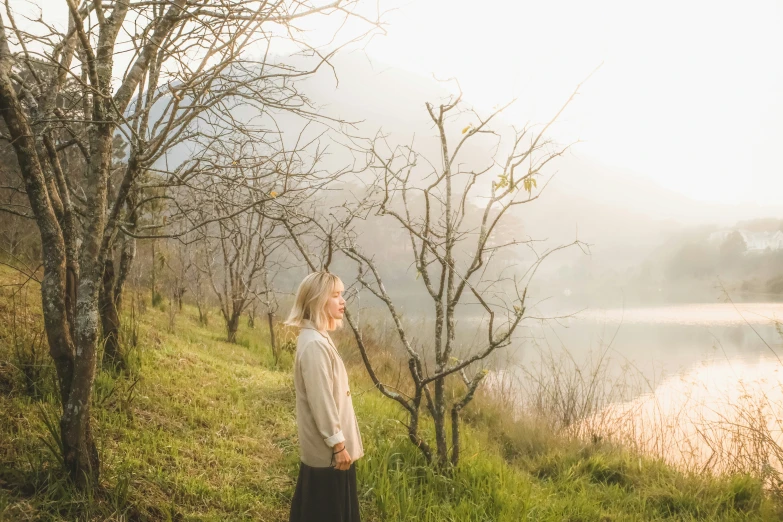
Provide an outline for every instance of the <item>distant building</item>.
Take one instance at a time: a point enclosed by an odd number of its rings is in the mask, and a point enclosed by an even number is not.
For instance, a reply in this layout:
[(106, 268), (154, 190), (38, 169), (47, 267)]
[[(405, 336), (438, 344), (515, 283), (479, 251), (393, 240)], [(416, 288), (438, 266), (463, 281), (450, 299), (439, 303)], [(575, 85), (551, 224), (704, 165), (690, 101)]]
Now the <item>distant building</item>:
[[(753, 232), (745, 230), (738, 230), (746, 245), (746, 253), (759, 253), (767, 250), (776, 251), (783, 250), (783, 231), (778, 230), (773, 232)], [(721, 243), (725, 241), (735, 230), (722, 230), (711, 233), (708, 239), (712, 242)]]

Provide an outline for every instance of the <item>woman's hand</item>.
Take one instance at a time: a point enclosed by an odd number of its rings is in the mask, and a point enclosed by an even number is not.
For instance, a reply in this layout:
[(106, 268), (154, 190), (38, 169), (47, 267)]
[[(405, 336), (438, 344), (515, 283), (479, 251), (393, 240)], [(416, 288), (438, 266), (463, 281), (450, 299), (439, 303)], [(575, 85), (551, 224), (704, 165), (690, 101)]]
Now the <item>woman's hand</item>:
[(352, 459), (345, 447), (344, 443), (338, 443), (332, 448), (333, 452), (334, 466), (335, 469), (344, 471), (349, 469), (352, 462)]

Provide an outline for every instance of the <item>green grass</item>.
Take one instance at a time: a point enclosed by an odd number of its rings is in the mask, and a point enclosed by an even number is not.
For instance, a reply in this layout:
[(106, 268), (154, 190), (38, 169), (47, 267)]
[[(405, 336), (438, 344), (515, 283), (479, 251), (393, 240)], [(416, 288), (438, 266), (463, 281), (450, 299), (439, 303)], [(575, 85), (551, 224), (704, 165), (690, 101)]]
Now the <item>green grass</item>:
[[(0, 520), (243, 520), (286, 521), (298, 465), (290, 355), (275, 368), (262, 330), (243, 330), (240, 344), (223, 343), (221, 325), (216, 319), (208, 329), (198, 325), (194, 310), (186, 309), (177, 319), (175, 333), (167, 333), (168, 316), (151, 307), (140, 319), (140, 347), (133, 353), (132, 374), (117, 377), (102, 372), (96, 379), (94, 420), (102, 461), (102, 483), (92, 491), (76, 492), (62, 477), (55, 456), (44, 441), (52, 442), (44, 418), (56, 419), (57, 410), (51, 391), (36, 400), (21, 392), (12, 371), (0, 366)], [(781, 520), (780, 503), (762, 489), (759, 481), (748, 476), (716, 477), (683, 474), (659, 462), (641, 458), (617, 448), (560, 439), (524, 422), (511, 423), (490, 404), (478, 402), (467, 412), (462, 463), (451, 476), (442, 476), (430, 469), (406, 439), (399, 407), (375, 393), (358, 365), (351, 369), (357, 411), (367, 455), (357, 463), (363, 518), (369, 521), (444, 521)], [(8, 344), (0, 344), (0, 360), (9, 359)]]

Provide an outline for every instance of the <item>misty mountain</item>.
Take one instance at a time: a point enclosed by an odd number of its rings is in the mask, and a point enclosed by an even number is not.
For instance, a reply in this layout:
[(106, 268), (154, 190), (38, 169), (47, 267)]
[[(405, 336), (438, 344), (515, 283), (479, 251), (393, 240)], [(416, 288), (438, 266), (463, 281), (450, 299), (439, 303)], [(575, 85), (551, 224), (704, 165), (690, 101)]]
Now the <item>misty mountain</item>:
[[(578, 239), (591, 245), (589, 256), (576, 248), (559, 254), (542, 268), (539, 276), (552, 288), (568, 285), (587, 274), (596, 279), (617, 281), (650, 258), (671, 236), (690, 228), (700, 226), (725, 227), (742, 220), (783, 217), (783, 206), (727, 205), (693, 200), (626, 169), (615, 168), (582, 154), (577, 143), (564, 157), (554, 161), (544, 177), (550, 179), (542, 198), (514, 209), (507, 234), (517, 239), (530, 238), (546, 240), (540, 247), (552, 247)], [(333, 62), (334, 70), (324, 67), (313, 76), (301, 81), (299, 86), (321, 115), (351, 123), (342, 127), (354, 135), (368, 137), (383, 132), (391, 145), (410, 144), (436, 166), (440, 163), (436, 131), (425, 107), (425, 102), (437, 103), (447, 100), (453, 85), (371, 61), (365, 55), (354, 53), (338, 56)], [(476, 168), (488, 165), (495, 142), (474, 140), (462, 153), (465, 164)], [(347, 140), (332, 132), (331, 154), (325, 158), (325, 170), (337, 170), (353, 160), (340, 147)], [(387, 259), (393, 259), (408, 246), (404, 235), (391, 234), (393, 241), (375, 245)], [(274, 117), (283, 132), (296, 136), (304, 126), (300, 118), (280, 113)], [(172, 165), (190, 156), (194, 152), (180, 148), (171, 152), (166, 159)], [(509, 129), (513, 122), (497, 119), (494, 129)], [(258, 117), (250, 107), (245, 113), (234, 115), (249, 120)], [(312, 123), (309, 132), (314, 135), (327, 129)], [(454, 121), (455, 140), (464, 121)], [(466, 114), (460, 117), (469, 123), (472, 115)], [(409, 259), (400, 257), (400, 262), (407, 264)]]
[[(620, 270), (640, 262), (669, 235), (682, 228), (703, 225), (728, 226), (738, 221), (766, 217), (783, 217), (783, 203), (777, 207), (762, 207), (748, 204), (730, 205), (697, 201), (659, 185), (626, 169), (613, 168), (581, 154), (577, 143), (568, 155), (558, 160), (547, 174), (553, 177), (542, 198), (517, 210), (514, 215), (520, 234), (540, 239), (546, 238), (552, 246), (578, 238), (592, 245), (593, 262)], [(370, 62), (366, 57), (355, 54), (339, 57), (335, 62), (339, 83), (328, 73), (305, 81), (303, 86), (312, 100), (331, 116), (362, 122), (357, 127), (369, 135), (381, 129), (400, 143), (413, 143), (435, 163), (438, 159), (437, 143), (433, 140), (435, 130), (423, 103), (427, 101), (435, 103), (447, 97), (449, 85), (402, 70)], [(472, 149), (464, 152), (466, 158), (477, 158), (477, 164), (489, 157), (488, 151)], [(495, 127), (501, 128), (514, 122), (498, 120)], [(574, 253), (569, 262), (582, 255)]]

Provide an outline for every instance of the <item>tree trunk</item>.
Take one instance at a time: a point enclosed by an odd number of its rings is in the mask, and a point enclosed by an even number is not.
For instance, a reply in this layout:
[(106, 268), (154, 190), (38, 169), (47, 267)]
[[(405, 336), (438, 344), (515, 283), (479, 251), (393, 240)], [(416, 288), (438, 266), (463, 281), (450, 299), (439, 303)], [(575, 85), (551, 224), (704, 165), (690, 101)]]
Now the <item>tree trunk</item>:
[[(81, 488), (97, 484), (100, 477), (100, 461), (98, 451), (93, 437), (90, 416), (90, 408), (88, 404), (82, 413), (77, 408), (71, 409), (72, 414), (65, 413), (61, 419), (60, 426), (63, 444), (65, 466), (72, 481)], [(89, 391), (92, 392), (92, 384), (89, 384)], [(83, 391), (87, 386), (82, 386)]]
[(199, 301), (197, 301), (197, 306), (199, 317), (199, 323), (203, 326), (208, 326), (208, 318), (204, 305)]
[(269, 311), (267, 314), (270, 339), (270, 344), (276, 364), (278, 363), (278, 353), (275, 335), (274, 328), (274, 312)]
[(153, 239), (151, 242), (151, 282), (151, 305), (154, 307), (157, 303), (156, 274), (156, 241)]
[(255, 328), (255, 306), (254, 306), (249, 309), (248, 314), (248, 326), (251, 330)]
[(432, 453), (429, 445), (419, 437), (418, 432), (419, 416), (418, 403), (414, 405), (415, 409), (409, 416), (408, 434), (410, 442), (421, 451), (428, 465), (432, 463)]
[(436, 463), (441, 470), (446, 467), (448, 460), (448, 455), (445, 408), (445, 383), (443, 378), (435, 380), (435, 412), (433, 419), (435, 429), (436, 447), (436, 452), (437, 456)]
[(170, 334), (175, 332), (175, 325), (177, 309), (175, 306), (176, 302), (176, 295), (171, 295), (176, 293), (176, 287), (170, 294), (168, 312), (168, 325), (167, 330)]
[[(68, 261), (63, 233), (52, 206), (51, 199), (47, 193), (45, 177), (36, 150), (33, 131), (19, 101), (4, 64), (0, 64), (0, 111), (6, 123), (25, 184), (25, 189), (40, 232), (44, 273), (41, 285), (42, 308), (47, 339), (56, 370), (63, 412), (60, 421), (64, 463), (69, 474), (76, 484), (96, 483), (99, 477), (99, 460), (90, 425), (90, 406), (95, 360), (90, 348), (89, 330), (96, 331), (97, 303), (83, 298), (87, 293), (83, 291), (85, 278), (75, 279), (80, 275), (73, 270), (75, 260)], [(101, 279), (93, 274), (90, 282), (96, 290)], [(69, 321), (69, 306), (73, 306), (74, 321)], [(83, 328), (76, 328), (80, 321), (88, 324)], [(0, 48), (0, 54), (8, 51)]]
[(460, 439), (459, 424), (460, 420), (459, 417), (460, 409), (459, 405), (453, 405), (451, 412), (452, 444), (451, 463), (453, 466), (457, 466), (460, 458)]
[[(119, 269), (114, 286), (114, 293), (113, 298), (116, 311), (118, 315), (121, 314), (124, 285), (128, 278), (136, 255), (136, 239), (132, 236), (123, 234), (123, 239), (121, 249)], [(137, 199), (135, 190), (130, 190), (126, 202), (126, 207), (128, 211), (126, 219), (130, 231), (135, 232), (138, 224), (138, 211), (136, 208)]]
[(114, 292), (113, 296), (114, 306), (118, 315), (121, 313), (122, 308), (124, 285), (129, 275), (135, 256), (135, 239), (131, 238), (126, 238), (122, 248), (119, 270), (114, 285)]
[(183, 297), (185, 292), (185, 288), (183, 282), (184, 278), (175, 275), (173, 285), (173, 297), (179, 311), (182, 311), (183, 305)]
[(227, 322), (227, 341), (230, 343), (236, 343), (236, 338), (240, 319), (241, 315), (240, 313), (233, 312)]
[[(91, 424), (91, 400), (96, 367), (100, 312), (98, 304), (104, 269), (103, 257), (107, 253), (103, 243), (106, 222), (107, 176), (111, 166), (113, 124), (109, 115), (108, 104), (103, 98), (94, 100), (94, 118), (97, 122), (90, 128), (90, 146), (91, 154), (85, 185), (87, 189), (85, 219), (86, 225), (79, 258), (80, 275), (77, 290), (75, 332), (76, 353), (72, 385), (62, 424), (62, 438), (65, 451), (65, 463), (73, 478), (80, 487), (96, 483), (99, 477), (98, 455), (92, 435)], [(102, 91), (108, 92), (109, 79), (106, 75)]]
[(480, 384), (486, 376), (488, 372), (485, 370), (476, 373), (472, 380), (467, 385), (467, 391), (461, 400), (453, 404), (451, 413), (452, 419), (452, 451), (451, 460), (453, 467), (458, 464), (460, 456), (460, 431), (459, 433), (460, 420), (459, 416), (461, 411), (471, 402)]
[(111, 259), (107, 259), (104, 264), (103, 282), (99, 300), (104, 347), (104, 353), (102, 361), (104, 367), (112, 369), (121, 369), (125, 368), (125, 362), (121, 352), (119, 341), (119, 329), (120, 325), (119, 314), (115, 302), (115, 279), (114, 264)]

